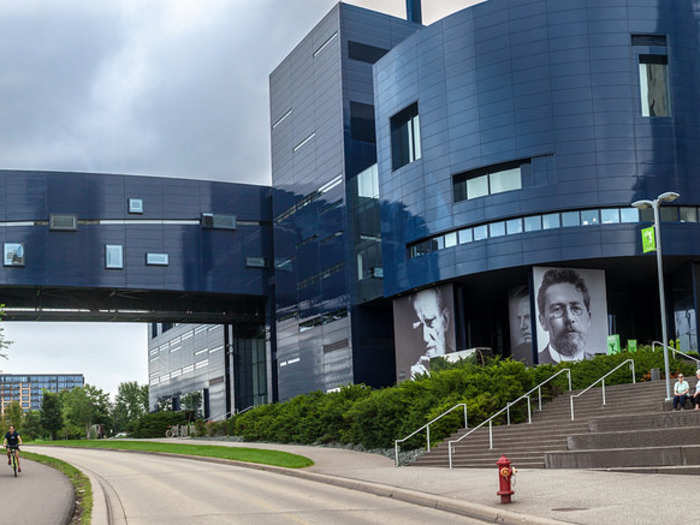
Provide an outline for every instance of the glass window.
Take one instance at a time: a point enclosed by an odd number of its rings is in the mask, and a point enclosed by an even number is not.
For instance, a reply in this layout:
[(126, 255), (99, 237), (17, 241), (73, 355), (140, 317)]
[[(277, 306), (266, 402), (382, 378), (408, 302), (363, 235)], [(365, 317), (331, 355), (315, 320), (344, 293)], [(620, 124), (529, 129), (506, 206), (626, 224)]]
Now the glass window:
[(374, 106), (372, 105), (351, 101), (350, 104), (351, 135), (352, 139), (370, 143), (376, 143), (375, 123), (374, 112)]
[(481, 226), (474, 227), (473, 230), (473, 235), (474, 241), (485, 240), (488, 236), (487, 225), (479, 225)]
[(490, 174), (489, 176), (490, 182), (490, 193), (493, 194), (509, 191), (518, 190), (522, 188), (521, 170), (519, 166), (518, 167)]
[(601, 209), (601, 220), (602, 224), (614, 224), (620, 222), (620, 216), (619, 209)]
[(23, 243), (4, 243), (4, 266), (20, 266), (20, 267), (25, 265), (25, 258), (23, 246)]
[(620, 208), (621, 220), (622, 223), (634, 223), (639, 222), (639, 210), (636, 208)]
[(506, 227), (508, 235), (518, 234), (523, 232), (523, 224), (521, 218), (516, 218), (518, 219), (513, 219), (506, 221)]
[(137, 198), (128, 198), (128, 205), (129, 213), (139, 214), (143, 214), (143, 199)]
[(251, 257), (246, 257), (246, 267), (257, 268), (265, 268), (267, 265), (265, 257), (257, 257), (253, 256)]
[(464, 244), (472, 242), (472, 229), (470, 228), (465, 228), (467, 229), (463, 229), (458, 232), (459, 240), (459, 244)]
[(562, 227), (568, 227), (579, 226), (580, 222), (579, 211), (570, 211), (568, 212), (564, 212), (560, 215), (562, 215)]
[(503, 220), (498, 222), (494, 222), (489, 225), (489, 233), (490, 237), (497, 237), (505, 235), (505, 223)]
[(405, 165), (421, 158), (420, 133), (420, 126), (418, 110), (418, 104), (414, 103), (390, 118), (391, 134), (392, 156), (392, 169), (396, 170)]
[(659, 209), (660, 213), (660, 217), (662, 222), (679, 222), (679, 209), (676, 207), (665, 206), (661, 206)]
[(105, 245), (105, 267), (108, 269), (123, 269), (123, 245)]
[(596, 225), (600, 223), (599, 214), (599, 210), (582, 210), (581, 213), (581, 221), (582, 225)]
[(233, 215), (227, 215), (207, 213), (202, 213), (201, 216), (200, 221), (202, 228), (223, 229), (235, 230), (237, 227), (237, 216)]
[(445, 248), (449, 248), (457, 245), (457, 232), (450, 232), (445, 235)]
[(645, 208), (637, 210), (639, 211), (640, 221), (643, 222), (649, 222), (653, 223), (654, 221), (654, 212), (653, 210), (650, 206), (649, 208)]
[(546, 214), (542, 216), (542, 227), (544, 230), (558, 228), (560, 227), (560, 213), (553, 213), (551, 214)]
[(168, 254), (164, 253), (146, 253), (146, 264), (149, 265), (167, 266), (169, 263), (169, 258)]
[(691, 222), (695, 223), (699, 221), (697, 221), (697, 209), (693, 207), (680, 207), (680, 222)]
[(639, 55), (639, 68), (640, 86), (642, 109), (642, 116), (647, 117), (667, 117), (671, 115), (671, 111), (668, 84), (668, 61), (666, 55)]
[(444, 236), (439, 236), (434, 238), (433, 239), (433, 245), (435, 250), (439, 250), (444, 249), (445, 245), (445, 243)]
[(542, 229), (542, 223), (541, 216), (536, 215), (534, 216), (529, 216), (524, 218), (524, 228), (526, 232), (538, 231)]
[(467, 199), (472, 199), (489, 195), (488, 183), (488, 179), (486, 175), (467, 180)]
[(358, 197), (364, 197), (378, 199), (379, 195), (378, 167), (376, 163), (358, 174), (357, 178), (358, 190)]

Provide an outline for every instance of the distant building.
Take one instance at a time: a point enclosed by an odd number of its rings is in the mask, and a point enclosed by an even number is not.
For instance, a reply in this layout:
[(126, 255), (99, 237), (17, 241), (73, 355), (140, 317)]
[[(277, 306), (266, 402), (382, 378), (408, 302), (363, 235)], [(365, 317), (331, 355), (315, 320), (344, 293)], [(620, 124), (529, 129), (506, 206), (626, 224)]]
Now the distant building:
[(4, 414), (7, 406), (14, 402), (18, 402), (24, 411), (40, 409), (44, 390), (54, 393), (84, 386), (85, 382), (83, 374), (42, 374), (32, 375), (10, 374), (0, 374), (0, 413)]

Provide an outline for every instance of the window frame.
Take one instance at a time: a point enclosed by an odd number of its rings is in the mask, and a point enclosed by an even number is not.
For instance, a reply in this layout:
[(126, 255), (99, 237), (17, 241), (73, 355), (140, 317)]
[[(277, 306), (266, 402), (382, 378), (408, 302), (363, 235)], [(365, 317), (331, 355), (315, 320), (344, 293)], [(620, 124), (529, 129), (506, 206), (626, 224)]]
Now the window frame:
[[(105, 269), (112, 270), (124, 270), (124, 252), (123, 245), (119, 244), (105, 244)], [(114, 249), (119, 248), (119, 256), (120, 258), (118, 266), (109, 264), (109, 256), (108, 256), (110, 249)]]

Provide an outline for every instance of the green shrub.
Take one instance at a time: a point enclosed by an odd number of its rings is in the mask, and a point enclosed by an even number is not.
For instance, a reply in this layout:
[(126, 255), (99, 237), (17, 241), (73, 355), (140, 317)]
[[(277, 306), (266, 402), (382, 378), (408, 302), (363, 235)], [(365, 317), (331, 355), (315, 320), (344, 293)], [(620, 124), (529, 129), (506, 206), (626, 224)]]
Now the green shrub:
[(137, 419), (133, 426), (133, 430), (130, 437), (141, 438), (160, 438), (165, 437), (166, 430), (173, 425), (179, 425), (186, 424), (187, 420), (187, 414), (182, 411), (161, 411), (153, 413), (145, 414)]

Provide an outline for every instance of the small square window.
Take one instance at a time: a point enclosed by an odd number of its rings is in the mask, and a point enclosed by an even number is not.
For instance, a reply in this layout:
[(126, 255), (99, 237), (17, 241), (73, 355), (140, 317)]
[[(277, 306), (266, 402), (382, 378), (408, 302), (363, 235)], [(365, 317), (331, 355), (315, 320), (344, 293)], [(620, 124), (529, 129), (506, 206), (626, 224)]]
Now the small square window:
[(505, 222), (501, 221), (497, 222), (489, 224), (489, 233), (490, 237), (499, 237), (505, 235)]
[(459, 244), (464, 244), (472, 242), (472, 229), (470, 228), (465, 228), (467, 229), (463, 229), (458, 232), (459, 240)]
[(615, 224), (620, 222), (620, 218), (619, 209), (601, 209), (601, 220), (602, 224)]
[(263, 257), (246, 257), (246, 267), (257, 268), (264, 268), (267, 266), (266, 259)]
[(578, 211), (571, 211), (569, 212), (564, 212), (560, 215), (562, 215), (562, 227), (572, 227), (580, 225), (580, 217)]
[(445, 241), (444, 236), (438, 236), (440, 237), (435, 237), (433, 240), (435, 250), (440, 250), (444, 249), (445, 245)]
[(467, 180), (467, 198), (470, 199), (486, 196), (489, 194), (488, 181), (488, 175), (484, 175), (478, 177)]
[(445, 235), (445, 248), (449, 248), (457, 245), (457, 232), (450, 232)]
[(518, 234), (523, 232), (523, 224), (522, 219), (518, 218), (517, 219), (513, 219), (506, 221), (506, 227), (508, 235)]
[(697, 209), (693, 207), (680, 207), (680, 222), (690, 222), (694, 223), (698, 222), (697, 217)]
[(390, 118), (392, 157), (392, 170), (397, 170), (403, 166), (421, 158), (421, 146), (420, 123), (418, 108), (418, 104), (414, 103)]
[(535, 216), (529, 216), (524, 218), (524, 226), (525, 232), (540, 231), (542, 228), (542, 220), (541, 216), (537, 215)]
[(146, 253), (146, 264), (148, 265), (163, 266), (167, 266), (169, 263), (169, 257), (167, 253)]
[(21, 267), (25, 265), (25, 257), (24, 252), (23, 243), (4, 243), (4, 266), (14, 266)]
[(473, 235), (474, 241), (476, 241), (483, 240), (488, 238), (488, 232), (487, 225), (479, 225), (481, 226), (474, 227), (473, 230)]
[(599, 210), (582, 210), (581, 213), (581, 221), (582, 225), (597, 225), (600, 223), (599, 214)]
[(143, 199), (139, 198), (128, 198), (128, 205), (129, 213), (138, 214), (143, 214)]
[(551, 214), (546, 214), (542, 216), (542, 222), (544, 230), (551, 229), (560, 228), (560, 213), (553, 213)]
[(105, 245), (105, 267), (108, 269), (123, 269), (123, 245)]

